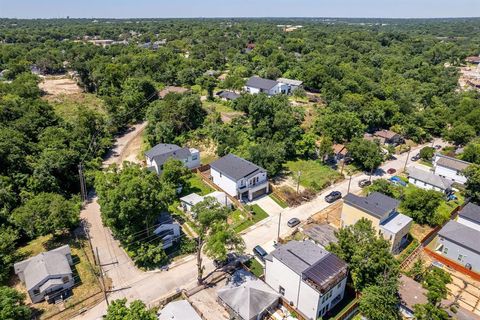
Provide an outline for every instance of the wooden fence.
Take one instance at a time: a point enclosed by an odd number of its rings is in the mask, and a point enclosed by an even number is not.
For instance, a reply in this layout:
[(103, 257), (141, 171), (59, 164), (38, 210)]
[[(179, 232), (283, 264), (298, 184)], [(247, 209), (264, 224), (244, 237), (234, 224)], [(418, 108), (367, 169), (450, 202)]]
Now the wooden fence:
[(468, 269), (461, 265), (443, 256), (438, 254), (430, 249), (426, 247), (425, 246), (424, 250), (428, 255), (436, 260), (437, 260), (443, 264), (461, 273), (469, 276), (478, 281), (480, 281), (480, 274), (469, 269)]

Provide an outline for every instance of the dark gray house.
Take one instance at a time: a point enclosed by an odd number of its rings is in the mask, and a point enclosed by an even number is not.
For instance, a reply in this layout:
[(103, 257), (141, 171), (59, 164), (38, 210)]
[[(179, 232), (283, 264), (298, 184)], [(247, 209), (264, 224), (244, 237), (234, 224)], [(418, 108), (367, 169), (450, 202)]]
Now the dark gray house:
[(148, 167), (159, 174), (161, 173), (163, 164), (170, 158), (182, 161), (186, 167), (192, 169), (200, 166), (200, 154), (199, 150), (192, 148), (180, 147), (176, 145), (172, 144), (166, 144), (162, 143), (157, 145), (145, 153), (147, 166)]
[(35, 303), (45, 300), (51, 302), (69, 295), (69, 292), (74, 285), (74, 280), (71, 265), (73, 265), (70, 248), (68, 244), (50, 251), (41, 253), (38, 255), (14, 264), (15, 273), (25, 285), (32, 302)]

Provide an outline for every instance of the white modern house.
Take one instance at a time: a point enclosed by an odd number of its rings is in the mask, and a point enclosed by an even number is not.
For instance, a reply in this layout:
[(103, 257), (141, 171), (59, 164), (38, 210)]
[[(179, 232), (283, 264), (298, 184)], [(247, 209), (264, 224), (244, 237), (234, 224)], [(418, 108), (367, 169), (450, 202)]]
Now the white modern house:
[(45, 300), (51, 302), (62, 299), (70, 294), (74, 284), (73, 274), (71, 268), (73, 264), (69, 245), (67, 245), (48, 251), (14, 264), (15, 273), (25, 285), (32, 303), (37, 303)]
[(467, 179), (461, 172), (466, 169), (471, 163), (437, 153), (434, 158), (433, 162), (435, 175), (445, 178), (454, 182), (462, 184), (466, 183)]
[(288, 86), (288, 93), (291, 93), (296, 90), (302, 88), (303, 82), (299, 80), (290, 79), (286, 78), (279, 78), (278, 77), (277, 82), (284, 84)]
[(408, 178), (410, 183), (420, 188), (427, 190), (433, 190), (443, 192), (452, 187), (453, 181), (434, 174), (433, 172), (424, 170), (414, 167), (409, 167), (407, 170), (408, 174)]
[(268, 95), (287, 94), (289, 91), (289, 87), (288, 85), (274, 80), (266, 79), (256, 76), (254, 76), (249, 79), (244, 87), (244, 91), (245, 91), (251, 94), (265, 93)]
[(257, 197), (268, 193), (269, 189), (268, 179), (266, 170), (248, 161), (233, 154), (229, 154), (209, 164), (211, 168), (210, 172), (212, 181), (227, 194), (240, 200), (247, 199), (250, 201)]
[(316, 319), (323, 316), (343, 299), (348, 272), (346, 263), (333, 254), (327, 251), (322, 247), (308, 240), (300, 241), (295, 240), (279, 246), (265, 258), (265, 282), (273, 289), (282, 295), (285, 300), (299, 311), (308, 319)]
[(343, 199), (343, 204), (341, 216), (341, 226), (344, 227), (354, 224), (363, 218), (371, 221), (373, 228), (387, 240), (391, 243), (391, 251), (394, 253), (398, 252), (406, 243), (413, 220), (409, 217), (398, 212), (397, 208), (401, 202), (378, 192), (373, 192), (366, 197), (361, 197), (351, 193), (347, 194)]
[(171, 158), (182, 161), (188, 168), (192, 169), (200, 166), (200, 154), (199, 150), (192, 148), (180, 147), (174, 144), (166, 144), (162, 143), (157, 145), (145, 153), (147, 167), (153, 170), (159, 175), (162, 171), (163, 165), (167, 160)]
[(173, 246), (177, 240), (179, 240), (181, 235), (181, 231), (180, 226), (179, 224), (175, 222), (170, 222), (172, 223), (166, 223), (162, 224), (159, 226), (154, 230), (154, 234), (158, 236), (161, 239), (162, 243), (162, 247), (163, 249), (167, 249)]
[(232, 201), (228, 197), (226, 193), (219, 191), (215, 191), (211, 193), (204, 196), (199, 195), (195, 193), (190, 194), (179, 199), (183, 210), (186, 212), (191, 212), (193, 206), (203, 201), (208, 197), (213, 198), (222, 206), (225, 206), (232, 209)]

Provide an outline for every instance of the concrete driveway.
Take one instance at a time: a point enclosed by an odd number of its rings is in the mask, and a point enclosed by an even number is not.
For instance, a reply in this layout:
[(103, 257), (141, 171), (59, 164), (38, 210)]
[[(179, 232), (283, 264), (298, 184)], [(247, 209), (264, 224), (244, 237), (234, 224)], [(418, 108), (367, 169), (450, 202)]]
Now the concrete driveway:
[(270, 196), (266, 195), (247, 203), (252, 205), (256, 204), (261, 208), (270, 216), (275, 216), (279, 214), (283, 209), (283, 208), (274, 201)]

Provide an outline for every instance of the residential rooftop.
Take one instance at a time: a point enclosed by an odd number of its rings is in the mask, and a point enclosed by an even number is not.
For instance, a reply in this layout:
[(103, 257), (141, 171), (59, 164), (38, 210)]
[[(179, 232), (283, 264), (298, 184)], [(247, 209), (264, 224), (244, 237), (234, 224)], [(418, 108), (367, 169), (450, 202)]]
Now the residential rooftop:
[(368, 213), (373, 216), (381, 220), (385, 218), (394, 210), (399, 206), (400, 202), (397, 200), (378, 192), (374, 192), (365, 197), (361, 197), (351, 193), (348, 193), (343, 199), (346, 204)]
[(265, 90), (269, 90), (276, 86), (278, 82), (274, 80), (266, 79), (256, 76), (253, 76), (247, 81), (246, 86)]
[(466, 206), (459, 211), (459, 216), (461, 217), (477, 223), (480, 223), (480, 206), (477, 205), (470, 202), (469, 203), (465, 205)]
[(407, 225), (413, 221), (413, 219), (412, 218), (405, 215), (403, 214), (397, 213), (391, 216), (381, 223), (382, 228), (394, 234), (398, 233), (401, 230)]
[(283, 83), (289, 85), (295, 86), (299, 86), (303, 84), (303, 81), (291, 79), (285, 78), (279, 78), (278, 77), (277, 82)]
[(233, 154), (228, 154), (223, 157), (217, 160), (210, 164), (210, 167), (236, 181), (242, 178), (247, 178), (251, 176), (260, 172), (265, 172), (266, 170), (260, 167), (249, 161), (239, 157)]
[(440, 158), (436, 161), (436, 165), (437, 165), (455, 170), (460, 171), (461, 171), (467, 168), (471, 163), (461, 160), (443, 155), (437, 153), (436, 156)]
[(190, 303), (186, 300), (180, 300), (176, 301), (173, 301), (167, 304), (162, 310), (158, 312), (158, 319), (161, 320), (200, 320), (202, 319), (195, 310)]
[(428, 171), (416, 168), (417, 167), (409, 167), (407, 170), (409, 177), (426, 183), (439, 188), (444, 189), (450, 188), (452, 186), (453, 182), (449, 180), (434, 174), (433, 172)]
[(450, 220), (438, 233), (439, 236), (444, 238), (461, 246), (477, 253), (480, 254), (480, 249), (478, 244), (480, 237), (480, 231), (474, 229), (456, 221)]
[(379, 130), (374, 133), (374, 136), (386, 139), (391, 139), (399, 134), (390, 130)]

